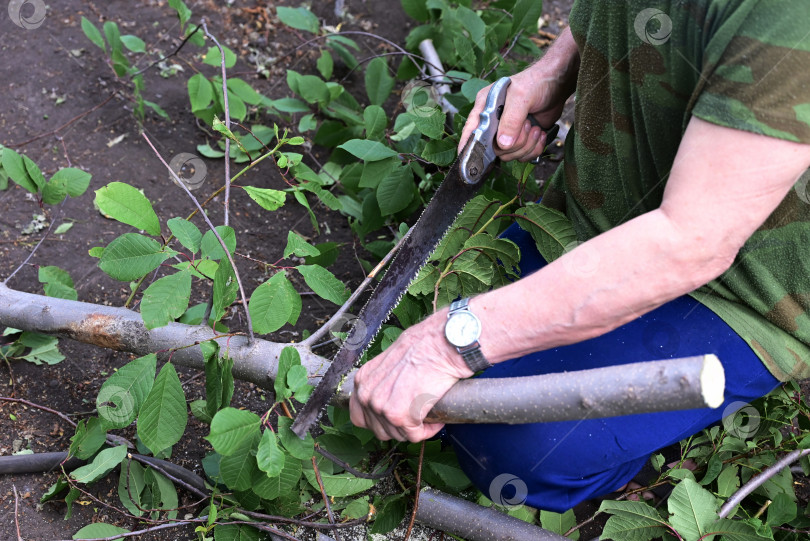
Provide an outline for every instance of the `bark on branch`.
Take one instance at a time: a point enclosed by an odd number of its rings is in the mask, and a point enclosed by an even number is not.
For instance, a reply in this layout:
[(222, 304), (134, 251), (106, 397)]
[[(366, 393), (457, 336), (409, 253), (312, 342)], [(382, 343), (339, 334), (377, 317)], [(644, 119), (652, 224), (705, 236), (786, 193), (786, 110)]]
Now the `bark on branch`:
[[(650, 412), (720, 406), (723, 400), (724, 380), (722, 367), (714, 355), (701, 356), (531, 377), (460, 381), (440, 400), (424, 394), (421, 402), (413, 405), (415, 415), (430, 409), (429, 419), (449, 423), (511, 423), (544, 422), (626, 415)], [(195, 344), (215, 337), (212, 330), (203, 326), (192, 326), (176, 323), (150, 330), (145, 328), (140, 314), (128, 309), (60, 299), (17, 291), (0, 284), (0, 325), (65, 337), (106, 348), (143, 355), (154, 353), (179, 365), (202, 369), (205, 363), (200, 350)], [(251, 345), (243, 335), (215, 338), (234, 361), (234, 377), (272, 390), (281, 351), (288, 346), (296, 347), (313, 384), (317, 383), (329, 364), (328, 360), (315, 354), (304, 345), (273, 342), (257, 338)], [(348, 377), (335, 401), (336, 405), (346, 405), (354, 379)]]

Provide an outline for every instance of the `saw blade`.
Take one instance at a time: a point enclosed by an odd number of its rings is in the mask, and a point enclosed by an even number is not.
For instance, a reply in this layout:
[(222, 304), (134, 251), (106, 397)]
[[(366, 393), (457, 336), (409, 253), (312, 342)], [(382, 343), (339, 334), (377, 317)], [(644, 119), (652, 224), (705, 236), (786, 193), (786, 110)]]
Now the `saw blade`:
[(343, 344), (321, 380), (296, 418), (291, 428), (296, 435), (303, 438), (319, 419), (323, 410), (334, 394), (343, 376), (350, 371), (392, 312), (398, 301), (426, 262), (464, 207), (480, 188), (481, 183), (471, 184), (466, 183), (460, 171), (460, 158), (453, 165), (429, 204), (409, 233), (409, 237), (399, 249), (383, 278), (360, 312), (358, 318), (364, 324), (354, 326), (349, 332)]

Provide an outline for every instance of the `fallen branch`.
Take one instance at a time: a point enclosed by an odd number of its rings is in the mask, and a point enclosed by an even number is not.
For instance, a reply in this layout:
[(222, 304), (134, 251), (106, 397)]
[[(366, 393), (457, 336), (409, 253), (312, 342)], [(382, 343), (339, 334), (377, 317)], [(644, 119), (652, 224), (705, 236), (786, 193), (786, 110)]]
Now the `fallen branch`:
[[(715, 356), (707, 355), (695, 357), (530, 377), (459, 381), (443, 398), (426, 397), (421, 406), (433, 406), (428, 420), (450, 423), (508, 423), (547, 422), (587, 418), (594, 418), (703, 407), (718, 407), (722, 400), (724, 381), (722, 367)], [(271, 390), (277, 373), (279, 356), (285, 347), (296, 347), (311, 382), (316, 385), (330, 362), (303, 345), (280, 343), (257, 339), (251, 344), (245, 336), (217, 337), (210, 328), (173, 323), (150, 330), (145, 328), (140, 314), (128, 309), (54, 298), (17, 291), (0, 284), (0, 324), (18, 329), (60, 336), (106, 348), (143, 355), (156, 352), (159, 358), (197, 369), (204, 369), (204, 360), (200, 348), (194, 346), (202, 341), (215, 340), (234, 362), (233, 376)], [(353, 386), (353, 377), (349, 376), (333, 402), (338, 405), (346, 406)]]
[(567, 538), (521, 520), (499, 512), (493, 508), (486, 508), (473, 503), (430, 488), (421, 491), (420, 504), (416, 513), (416, 520), (425, 525), (463, 538), (469, 541), (567, 541)]

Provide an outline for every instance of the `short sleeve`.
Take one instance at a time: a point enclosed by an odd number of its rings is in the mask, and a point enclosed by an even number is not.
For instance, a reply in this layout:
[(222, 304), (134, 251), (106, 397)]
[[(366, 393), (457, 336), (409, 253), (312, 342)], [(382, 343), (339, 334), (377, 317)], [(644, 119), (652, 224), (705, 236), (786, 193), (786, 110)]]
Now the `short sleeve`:
[(716, 32), (708, 41), (704, 55), (703, 88), (692, 110), (692, 114), (715, 124), (792, 141), (810, 144), (810, 0), (750, 0), (743, 17), (730, 15), (716, 27)]

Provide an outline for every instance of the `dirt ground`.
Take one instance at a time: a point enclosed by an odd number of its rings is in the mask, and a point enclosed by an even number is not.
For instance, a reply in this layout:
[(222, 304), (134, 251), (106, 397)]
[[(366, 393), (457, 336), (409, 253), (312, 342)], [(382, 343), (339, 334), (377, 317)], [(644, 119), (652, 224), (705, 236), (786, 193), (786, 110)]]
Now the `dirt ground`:
[[(112, 94), (118, 85), (100, 50), (87, 41), (79, 26), (82, 15), (96, 23), (115, 20), (123, 31), (143, 37), (149, 51), (156, 47), (168, 54), (179, 44), (176, 17), (162, 0), (64, 0), (49, 3), (43, 26), (25, 31), (3, 14), (0, 20), (4, 61), (0, 65), (0, 77), (6, 90), (0, 95), (0, 142), (30, 156), (48, 176), (68, 165), (88, 170), (94, 176), (87, 194), (50, 211), (48, 219), (74, 225), (65, 235), (51, 235), (8, 286), (41, 294), (36, 272), (39, 265), (57, 265), (71, 273), (81, 301), (122, 306), (129, 293), (129, 287), (104, 275), (86, 250), (104, 245), (131, 228), (105, 218), (92, 209), (93, 191), (112, 181), (123, 180), (144, 190), (162, 219), (189, 214), (191, 205), (176, 188), (138, 133), (131, 112), (132, 103)], [(0, 396), (23, 398), (67, 414), (76, 421), (92, 414), (96, 392), (111, 371), (133, 357), (64, 340), (59, 343), (66, 360), (54, 366), (38, 366), (22, 361), (0, 366)], [(294, 49), (306, 39), (297, 33), (260, 21), (257, 2), (237, 0), (233, 2), (187, 1), (196, 21), (204, 15), (213, 34), (246, 57), (253, 48), (275, 58), (269, 79), (256, 77), (254, 67), (241, 60), (228, 74), (244, 77), (270, 98), (289, 96), (283, 73), (289, 67), (305, 72), (314, 68), (314, 49)], [(103, 521), (137, 530), (137, 523), (83, 496), (77, 501), (70, 520), (64, 520), (64, 502), (38, 504), (41, 494), (57, 478), (56, 474), (0, 476), (0, 539), (16, 539), (14, 487), (19, 494), (17, 520), (25, 541), (66, 539), (88, 522)], [(184, 70), (165, 78), (154, 68), (146, 72), (146, 99), (159, 103), (171, 118), (170, 122), (149, 114), (144, 128), (166, 159), (182, 152), (196, 153), (196, 146), (209, 140), (205, 131), (198, 128), (188, 107), (185, 80), (198, 69), (212, 75), (216, 69), (200, 64), (197, 47), (189, 46), (168, 61)], [(255, 262), (279, 260), (289, 228), (314, 238), (305, 210), (292, 204), (272, 214), (262, 211), (237, 189), (232, 200), (232, 225), (247, 242), (236, 250), (252, 259), (238, 259), (249, 292), (265, 279), (264, 266)], [(25, 448), (37, 452), (67, 450), (73, 429), (53, 414), (16, 404), (0, 403), (0, 456)], [(0, 194), (0, 276), (5, 277), (26, 258), (43, 232), (23, 233), (41, 209), (22, 189), (13, 184)], [(399, 1), (348, 0), (343, 21), (334, 14), (335, 1), (313, 2), (313, 10), (328, 24), (379, 33), (397, 43), (403, 43), (412, 22), (401, 11)], [(317, 242), (334, 241), (344, 245), (333, 272), (350, 286), (356, 286), (363, 277), (358, 251), (344, 217), (320, 207), (316, 211), (322, 226)], [(187, 437), (174, 448), (172, 460), (200, 474), (200, 459), (211, 448), (201, 438), (208, 428), (191, 418)], [(331, 314), (335, 306), (306, 295), (300, 321), (294, 329), (271, 337), (281, 341), (295, 341), (304, 329), (313, 330)], [(239, 382), (234, 401), (237, 407), (266, 410), (262, 390)], [(258, 187), (283, 188), (285, 183), (271, 166), (261, 165), (251, 172), (247, 183)], [(547, 1), (550, 32), (558, 32), (571, 0)], [(180, 369), (188, 399), (203, 398), (203, 381), (194, 370)], [(212, 192), (223, 177), (223, 161), (207, 159), (208, 178), (199, 193)], [(116, 485), (108, 479), (89, 488), (101, 502), (117, 504)], [(142, 536), (141, 540), (197, 539), (190, 527)], [(209, 207), (213, 222), (222, 223), (221, 200)], [(350, 75), (346, 85), (362, 88), (361, 72)], [(276, 4), (299, 5), (294, 1), (260, 3), (272, 13)], [(193, 297), (204, 301), (210, 293), (198, 286)], [(315, 147), (312, 159), (326, 159)], [(239, 327), (238, 312), (228, 324)], [(378, 43), (369, 41), (364, 45), (375, 51)], [(192, 501), (181, 494), (181, 505)]]

